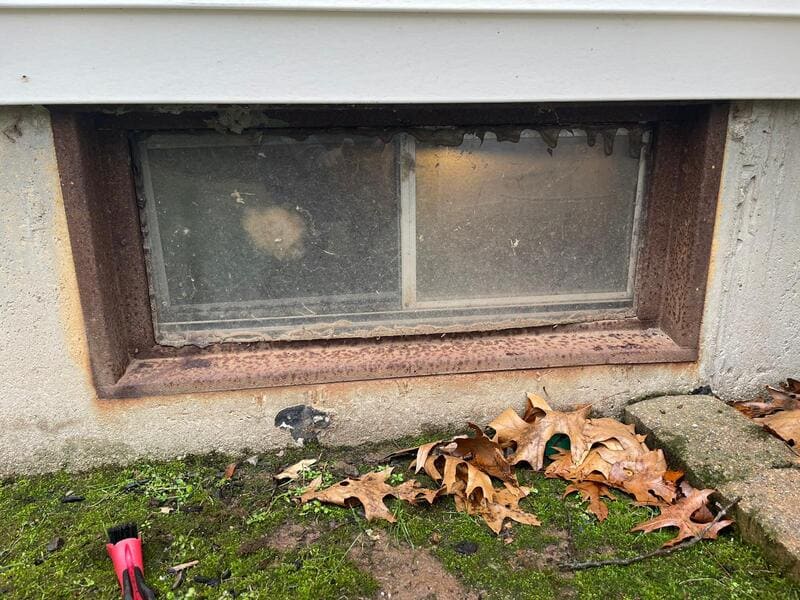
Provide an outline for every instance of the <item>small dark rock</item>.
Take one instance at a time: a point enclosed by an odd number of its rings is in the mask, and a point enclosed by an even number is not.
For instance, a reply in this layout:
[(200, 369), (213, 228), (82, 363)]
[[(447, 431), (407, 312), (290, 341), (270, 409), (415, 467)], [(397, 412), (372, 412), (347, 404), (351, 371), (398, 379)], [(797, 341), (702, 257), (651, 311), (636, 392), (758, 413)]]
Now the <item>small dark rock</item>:
[(478, 544), (474, 542), (465, 540), (459, 542), (455, 544), (454, 549), (457, 553), (464, 555), (470, 555), (476, 553), (478, 549)]
[(218, 587), (220, 584), (220, 580), (217, 578), (211, 578), (200, 575), (198, 575), (193, 578), (193, 581), (197, 583), (206, 585), (210, 587)]
[(147, 480), (134, 480), (136, 481), (131, 481), (127, 483), (122, 487), (123, 491), (128, 492), (135, 490), (141, 487)]
[(691, 391), (689, 395), (713, 395), (713, 391), (709, 385), (704, 385), (696, 388)]
[(33, 560), (33, 564), (38, 566), (39, 565), (40, 565), (44, 562), (44, 558), (42, 557), (37, 557)]
[(46, 546), (46, 550), (51, 553), (56, 551), (62, 548), (64, 544), (63, 538), (57, 536), (52, 539)]
[(75, 503), (84, 501), (85, 497), (80, 495), (70, 494), (62, 497), (61, 502), (64, 503)]

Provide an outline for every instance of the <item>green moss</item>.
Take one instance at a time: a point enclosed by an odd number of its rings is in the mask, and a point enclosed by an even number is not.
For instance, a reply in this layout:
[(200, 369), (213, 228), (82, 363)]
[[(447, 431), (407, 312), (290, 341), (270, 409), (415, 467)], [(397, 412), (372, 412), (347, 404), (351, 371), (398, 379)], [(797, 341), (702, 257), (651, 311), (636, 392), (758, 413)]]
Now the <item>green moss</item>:
[[(337, 461), (346, 461), (368, 471), (382, 463), (378, 458), (396, 449), (440, 437), (431, 433), (386, 444), (334, 449), (308, 448), (287, 450), (282, 456), (263, 454), (257, 466), (242, 464), (231, 482), (221, 476), (231, 457), (215, 455), (191, 456), (179, 461), (143, 462), (124, 469), (105, 468), (83, 473), (18, 478), (0, 483), (0, 513), (5, 521), (0, 530), (0, 596), (11, 598), (114, 598), (118, 592), (104, 546), (106, 528), (120, 522), (135, 520), (144, 534), (147, 577), (162, 598), (360, 598), (372, 596), (379, 587), (371, 574), (362, 571), (348, 559), (348, 549), (370, 529), (403, 545), (426, 549), (470, 588), (482, 592), (484, 598), (723, 598), (800, 598), (799, 587), (781, 577), (760, 552), (731, 534), (670, 556), (625, 567), (609, 567), (570, 574), (556, 568), (557, 561), (631, 555), (653, 549), (670, 537), (670, 533), (630, 534), (629, 528), (651, 516), (651, 510), (634, 506), (622, 496), (610, 503), (610, 519), (599, 525), (575, 495), (562, 500), (565, 483), (521, 470), (519, 479), (533, 490), (521, 505), (541, 519), (543, 527), (514, 526), (508, 539), (493, 535), (480, 519), (456, 512), (450, 497), (432, 506), (415, 507), (389, 500), (398, 523), (365, 522), (360, 510), (318, 505), (298, 509), (288, 486), (276, 486), (271, 474), (302, 458), (322, 456), (315, 469), (333, 479)], [(281, 529), (314, 530), (314, 539), (293, 549), (279, 550), (264, 542)], [(179, 589), (172, 591), (173, 576), (167, 574), (167, 567), (190, 560), (200, 560)], [(461, 541), (477, 543), (476, 553), (463, 556), (455, 549)], [(85, 496), (83, 503), (63, 504), (60, 500), (68, 491)], [(45, 550), (49, 541), (59, 535), (65, 545), (54, 553)], [(216, 588), (193, 580), (196, 576), (218, 581)]]

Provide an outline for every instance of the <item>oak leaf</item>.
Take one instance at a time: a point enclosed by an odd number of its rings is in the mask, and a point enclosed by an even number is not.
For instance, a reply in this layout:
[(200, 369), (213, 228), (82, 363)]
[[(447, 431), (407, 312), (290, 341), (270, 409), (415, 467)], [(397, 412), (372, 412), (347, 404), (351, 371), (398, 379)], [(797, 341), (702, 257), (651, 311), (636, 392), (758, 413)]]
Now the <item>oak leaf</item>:
[(675, 487), (663, 478), (668, 471), (663, 452), (659, 449), (645, 454), (632, 460), (625, 460), (614, 463), (608, 477), (609, 482), (616, 487), (620, 487), (634, 496), (637, 502), (642, 504), (657, 505), (662, 504), (662, 500), (670, 503), (675, 500), (676, 494)]
[(577, 481), (590, 480), (604, 482), (608, 480), (614, 463), (625, 458), (624, 456), (610, 459), (605, 457), (604, 453), (611, 457), (617, 456), (617, 452), (601, 448), (595, 448), (590, 451), (586, 458), (580, 465), (576, 465), (572, 459), (571, 453), (567, 451), (560, 451), (545, 471), (546, 477), (564, 479), (568, 481)]
[(601, 443), (608, 448), (614, 450), (624, 450), (629, 459), (642, 454), (649, 450), (644, 443), (646, 436), (636, 434), (633, 425), (627, 425), (610, 418), (587, 419), (583, 430), (583, 434), (589, 447)]
[(782, 388), (777, 388), (770, 386), (766, 388), (770, 396), (770, 400), (766, 402), (762, 401), (753, 401), (737, 402), (733, 404), (734, 408), (751, 418), (756, 418), (766, 416), (781, 410), (795, 410), (800, 409), (800, 381), (789, 378)]
[(505, 520), (509, 519), (524, 524), (535, 526), (542, 525), (536, 516), (519, 508), (519, 501), (530, 493), (527, 487), (507, 487), (494, 491), (494, 500), (490, 501), (477, 495), (473, 497), (466, 497), (462, 495), (455, 495), (455, 501), (457, 510), (473, 515), (481, 516), (493, 532), (498, 534), (502, 531)]
[(731, 524), (733, 520), (722, 520), (709, 526), (709, 522), (700, 522), (693, 519), (693, 515), (702, 513), (701, 508), (707, 508), (708, 497), (715, 491), (710, 489), (702, 490), (697, 490), (687, 485), (682, 488), (685, 495), (673, 505), (662, 507), (660, 515), (634, 527), (632, 531), (650, 532), (667, 527), (677, 527), (679, 530), (677, 536), (665, 543), (662, 547), (671, 547), (686, 539), (693, 538), (702, 534), (703, 539), (715, 539), (721, 530)]
[(481, 492), (479, 496), (493, 502), (494, 496), (494, 488), (490, 477), (485, 473), (469, 463), (459, 458), (448, 455), (441, 455), (437, 458), (444, 462), (443, 474), (441, 479), (444, 492), (449, 495), (462, 493), (469, 497), (477, 490)]
[(797, 452), (800, 453), (800, 409), (794, 409), (780, 412), (755, 420), (757, 422), (786, 442)]
[(582, 462), (589, 450), (582, 432), (592, 406), (586, 404), (573, 411), (565, 412), (552, 410), (545, 400), (530, 393), (528, 399), (528, 408), (526, 412), (533, 421), (529, 422), (521, 418), (515, 419), (507, 412), (502, 414), (503, 419), (493, 421), (490, 425), (497, 433), (497, 441), (502, 444), (515, 445), (516, 449), (511, 461), (513, 465), (526, 461), (534, 470), (541, 470), (543, 466), (545, 450), (550, 439), (557, 434), (565, 434), (569, 439), (574, 463)]
[(316, 500), (342, 506), (351, 506), (355, 500), (362, 503), (367, 521), (377, 518), (381, 518), (393, 523), (396, 519), (383, 502), (385, 497), (392, 496), (399, 498), (414, 504), (421, 499), (425, 499), (432, 503), (436, 495), (436, 490), (428, 490), (418, 486), (416, 481), (412, 480), (407, 481), (399, 486), (392, 486), (385, 482), (391, 474), (393, 468), (388, 468), (383, 470), (370, 473), (358, 478), (348, 478), (322, 490), (318, 489), (321, 483), (321, 478), (316, 478), (309, 486), (307, 490), (300, 498), (300, 503), (306, 503), (312, 500)]
[(301, 472), (313, 465), (317, 462), (317, 459), (304, 459), (288, 467), (274, 476), (274, 479), (279, 480), (283, 480), (294, 481), (300, 477)]
[(495, 435), (493, 440), (503, 447), (507, 447), (511, 445), (528, 430), (530, 423), (521, 418), (514, 409), (509, 407), (487, 425), (496, 431)]
[(516, 483), (516, 477), (512, 471), (512, 467), (506, 459), (500, 444), (489, 439), (478, 426), (473, 423), (467, 423), (477, 434), (473, 437), (458, 437), (453, 439), (451, 443), (443, 449), (445, 453), (464, 460), (488, 475), (509, 483)]
[(610, 489), (602, 483), (589, 481), (581, 481), (569, 484), (564, 492), (564, 498), (568, 495), (576, 492), (580, 494), (583, 500), (589, 502), (588, 511), (595, 515), (602, 523), (608, 516), (608, 506), (602, 501), (601, 497), (605, 497), (610, 499), (614, 499)]

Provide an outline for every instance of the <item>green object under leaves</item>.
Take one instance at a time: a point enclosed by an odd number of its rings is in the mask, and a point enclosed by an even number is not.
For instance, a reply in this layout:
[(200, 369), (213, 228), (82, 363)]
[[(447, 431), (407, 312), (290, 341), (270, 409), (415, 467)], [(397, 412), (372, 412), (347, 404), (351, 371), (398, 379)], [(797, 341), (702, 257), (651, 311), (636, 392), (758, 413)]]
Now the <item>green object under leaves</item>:
[(552, 436), (547, 443), (545, 450), (545, 456), (550, 460), (561, 451), (570, 451), (570, 441), (568, 436), (564, 434), (557, 434)]

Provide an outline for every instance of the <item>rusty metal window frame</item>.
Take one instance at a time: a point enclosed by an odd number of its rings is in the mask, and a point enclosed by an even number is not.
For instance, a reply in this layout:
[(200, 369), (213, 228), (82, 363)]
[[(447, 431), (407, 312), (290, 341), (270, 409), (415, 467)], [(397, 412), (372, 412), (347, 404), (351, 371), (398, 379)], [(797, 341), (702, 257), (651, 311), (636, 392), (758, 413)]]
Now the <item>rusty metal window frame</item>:
[(636, 272), (631, 282), (635, 289), (634, 315), (603, 320), (501, 330), (378, 338), (214, 344), (206, 348), (161, 346), (155, 342), (129, 136), (134, 131), (211, 130), (230, 117), (224, 109), (188, 110), (177, 115), (155, 110), (125, 111), (75, 107), (52, 107), (51, 114), (68, 226), (87, 331), (93, 376), (99, 398), (114, 398), (436, 374), (602, 364), (626, 364), (694, 361), (696, 357), (727, 121), (727, 104), (715, 103), (610, 104), (555, 105), (346, 107), (276, 107), (252, 114), (254, 123), (268, 115), (312, 127), (405, 125), (441, 122), (442, 114), (467, 126), (482, 124), (510, 126), (521, 123), (564, 126), (645, 123), (654, 131), (645, 185), (646, 209), (638, 216), (642, 223)]
[[(302, 139), (286, 138), (284, 129), (275, 136), (265, 135), (261, 130), (250, 135), (228, 136), (212, 133), (143, 134), (132, 139), (135, 166), (138, 170), (137, 187), (142, 225), (156, 339), (158, 343), (173, 346), (198, 345), (247, 337), (253, 341), (264, 341), (354, 337), (364, 337), (374, 331), (384, 336), (418, 333), (421, 327), (428, 333), (500, 329), (606, 318), (630, 315), (634, 294), (635, 265), (648, 155), (649, 131), (643, 131), (638, 149), (638, 173), (631, 217), (631, 232), (626, 289), (612, 292), (582, 292), (458, 298), (443, 300), (420, 300), (417, 296), (417, 257), (416, 138), (408, 132), (393, 133), (390, 140), (397, 154), (399, 251), (400, 266), (396, 292), (384, 295), (344, 293), (334, 296), (316, 296), (240, 301), (226, 300), (177, 306), (173, 303), (167, 281), (166, 262), (150, 167), (149, 151), (165, 149), (249, 147), (259, 145), (306, 144), (317, 144), (319, 137), (312, 135)], [(401, 305), (359, 310), (329, 312), (319, 317), (310, 307), (322, 301), (351, 302), (398, 297)], [(298, 304), (309, 313), (259, 316), (259, 310), (278, 307), (296, 308)], [(587, 140), (586, 130), (561, 130), (558, 137)], [(617, 147), (628, 143), (629, 130), (622, 129), (615, 134)], [(538, 141), (541, 135), (533, 129), (523, 129), (519, 137)]]

